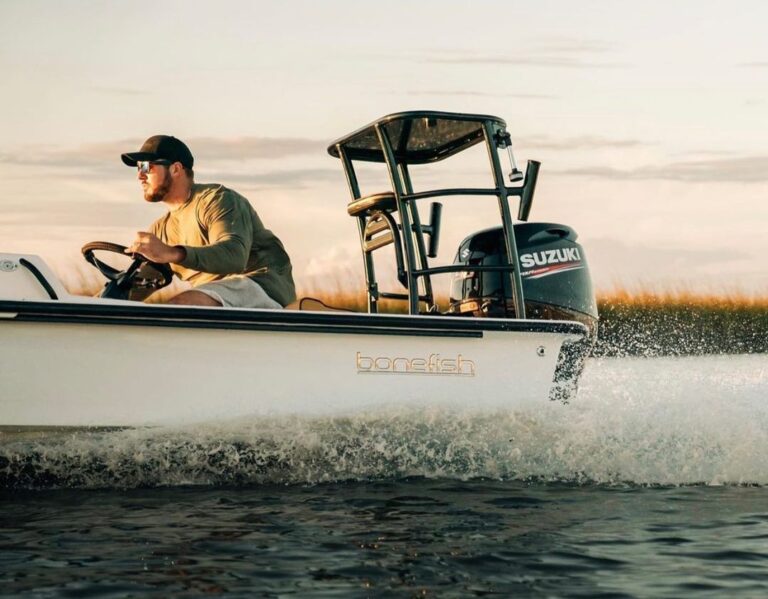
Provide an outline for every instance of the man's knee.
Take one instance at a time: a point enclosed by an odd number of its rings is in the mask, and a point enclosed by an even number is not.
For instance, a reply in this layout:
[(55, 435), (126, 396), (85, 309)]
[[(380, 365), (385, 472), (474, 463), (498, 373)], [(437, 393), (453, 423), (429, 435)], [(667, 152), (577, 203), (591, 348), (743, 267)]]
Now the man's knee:
[(206, 293), (194, 290), (187, 290), (177, 295), (168, 301), (167, 304), (184, 305), (191, 305), (217, 307), (223, 306), (221, 303)]

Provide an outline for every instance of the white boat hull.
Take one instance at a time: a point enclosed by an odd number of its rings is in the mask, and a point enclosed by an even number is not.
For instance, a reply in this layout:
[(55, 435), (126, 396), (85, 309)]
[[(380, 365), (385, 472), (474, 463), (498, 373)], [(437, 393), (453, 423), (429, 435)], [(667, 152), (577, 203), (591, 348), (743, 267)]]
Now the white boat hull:
[(479, 337), (409, 336), (404, 335), (242, 330), (66, 323), (14, 322), (0, 321), (0, 426), (140, 426), (211, 421), (264, 415), (348, 413), (396, 404), (415, 406), (440, 405), (509, 408), (532, 401), (548, 402), (561, 343), (579, 338), (569, 334), (491, 331)]
[(397, 405), (424, 407), (435, 405), (479, 409), (512, 409), (529, 403), (568, 398), (575, 390), (586, 346), (587, 328), (576, 322), (455, 317), (434, 315), (416, 316), (184, 307), (70, 296), (38, 257), (28, 256), (27, 268), (21, 268), (21, 255), (0, 256), (0, 346), (0, 431), (77, 427), (130, 427), (184, 424), (278, 415), (341, 415)]

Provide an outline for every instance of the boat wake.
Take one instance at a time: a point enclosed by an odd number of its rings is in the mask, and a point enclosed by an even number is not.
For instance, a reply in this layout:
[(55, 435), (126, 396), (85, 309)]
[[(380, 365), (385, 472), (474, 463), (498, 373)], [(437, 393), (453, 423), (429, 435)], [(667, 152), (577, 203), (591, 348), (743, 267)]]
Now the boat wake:
[(196, 485), (312, 484), (332, 481), (386, 479), (416, 476), (465, 479), (482, 478), (613, 484), (667, 485), (694, 484), (768, 484), (768, 357), (755, 356), (594, 360), (587, 365), (578, 399), (567, 405), (552, 402), (531, 411), (511, 413), (473, 411), (469, 396), (465, 410), (393, 410), (331, 418), (286, 417), (172, 428), (50, 435), (38, 438), (0, 437), (0, 489), (77, 487), (84, 488)]

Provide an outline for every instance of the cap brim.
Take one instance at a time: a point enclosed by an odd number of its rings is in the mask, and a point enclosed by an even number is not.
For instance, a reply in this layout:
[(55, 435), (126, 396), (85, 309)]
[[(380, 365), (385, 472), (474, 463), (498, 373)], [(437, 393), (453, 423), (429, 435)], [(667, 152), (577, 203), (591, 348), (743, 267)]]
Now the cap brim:
[(138, 161), (151, 161), (157, 159), (157, 154), (150, 152), (134, 152), (132, 153), (125, 153), (121, 155), (122, 160), (124, 164), (130, 167), (135, 167)]

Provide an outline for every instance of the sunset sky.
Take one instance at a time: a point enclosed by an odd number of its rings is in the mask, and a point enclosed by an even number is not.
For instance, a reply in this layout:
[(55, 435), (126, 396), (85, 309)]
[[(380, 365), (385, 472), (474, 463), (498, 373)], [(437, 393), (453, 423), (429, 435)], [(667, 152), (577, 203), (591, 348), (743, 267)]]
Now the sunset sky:
[[(79, 249), (86, 241), (105, 240), (127, 244), (164, 210), (143, 201), (134, 170), (121, 165), (119, 153), (134, 150), (151, 134), (168, 133), (185, 140), (195, 156), (197, 181), (223, 183), (246, 195), (291, 253), (298, 283), (307, 290), (327, 280), (356, 282), (362, 275), (356, 224), (345, 212), (349, 196), (340, 166), (325, 150), (331, 141), (385, 114), (404, 110), (427, 109), (493, 114), (506, 119), (521, 164), (531, 157), (543, 163), (531, 219), (570, 224), (580, 233), (599, 290), (626, 287), (768, 294), (768, 4), (760, 1), (474, 1), (296, 1), (142, 2), (1, 0), (0, 5), (0, 174), (5, 182), (0, 205), (0, 251), (39, 253), (62, 274), (80, 266)], [(449, 262), (461, 237), (492, 223), (493, 209), (479, 209), (475, 198), (457, 200), (455, 213), (447, 205), (440, 259)], [(441, 187), (483, 179), (485, 162), (469, 162), (425, 174), (422, 180)], [(386, 188), (384, 173), (369, 171), (370, 193)]]

